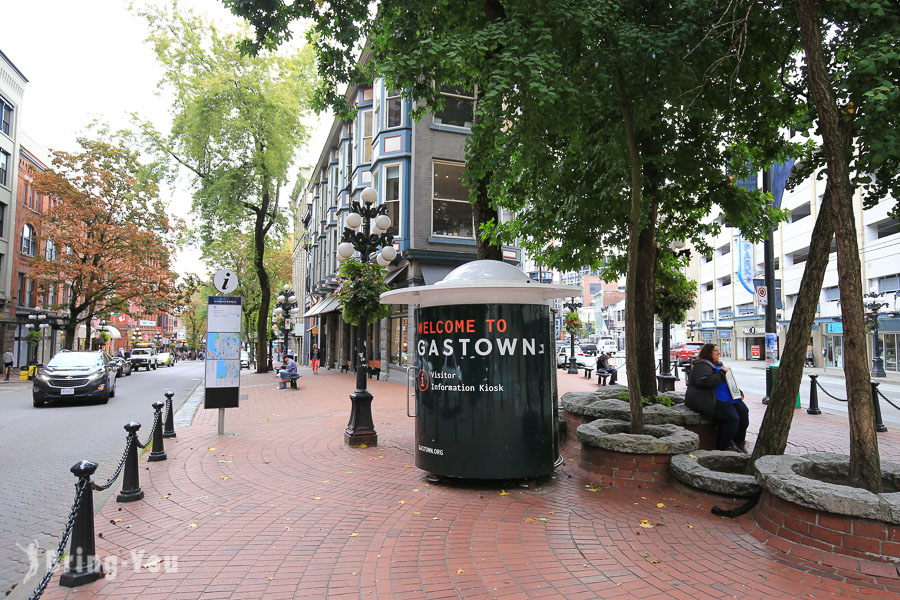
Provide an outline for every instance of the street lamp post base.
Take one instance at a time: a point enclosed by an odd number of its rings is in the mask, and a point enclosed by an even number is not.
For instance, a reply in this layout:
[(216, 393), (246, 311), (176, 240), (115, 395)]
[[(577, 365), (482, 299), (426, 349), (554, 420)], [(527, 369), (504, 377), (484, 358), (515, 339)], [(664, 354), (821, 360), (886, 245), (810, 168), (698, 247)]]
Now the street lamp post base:
[(576, 374), (578, 373), (578, 369), (576, 360), (574, 357), (570, 359), (569, 370), (568, 368), (567, 374)]
[(357, 389), (350, 395), (351, 403), (351, 413), (344, 439), (346, 445), (353, 447), (367, 446), (372, 447), (377, 445), (377, 435), (372, 418), (371, 407), (373, 396), (366, 389)]
[(882, 378), (886, 377), (886, 373), (883, 366), (883, 358), (877, 357), (872, 359), (872, 366), (871, 377), (877, 377)]

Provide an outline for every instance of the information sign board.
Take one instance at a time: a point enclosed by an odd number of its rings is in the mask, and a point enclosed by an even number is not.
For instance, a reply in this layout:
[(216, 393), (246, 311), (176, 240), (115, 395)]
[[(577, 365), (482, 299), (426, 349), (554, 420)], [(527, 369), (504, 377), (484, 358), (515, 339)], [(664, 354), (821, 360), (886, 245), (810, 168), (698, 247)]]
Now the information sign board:
[(210, 296), (208, 300), (206, 349), (205, 354), (205, 396), (204, 409), (239, 407), (240, 375), (241, 297)]

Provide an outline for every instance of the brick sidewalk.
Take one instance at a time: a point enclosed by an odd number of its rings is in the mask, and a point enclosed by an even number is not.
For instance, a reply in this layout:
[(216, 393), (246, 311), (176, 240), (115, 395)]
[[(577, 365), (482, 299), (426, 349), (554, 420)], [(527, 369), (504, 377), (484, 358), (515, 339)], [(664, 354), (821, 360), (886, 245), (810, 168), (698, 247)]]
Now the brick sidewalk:
[[(570, 441), (563, 449), (565, 465), (531, 489), (476, 482), (429, 484), (413, 463), (414, 423), (406, 415), (404, 386), (370, 380), (379, 447), (353, 450), (342, 444), (355, 376), (322, 371), (316, 377), (301, 369), (300, 391), (278, 390), (273, 375), (244, 375), (242, 392), (250, 395), (240, 408), (226, 411), (226, 437), (216, 435), (216, 411), (199, 410), (191, 427), (179, 429), (175, 440), (165, 440), (169, 459), (161, 463), (140, 463), (145, 500), (124, 505), (109, 501), (97, 517), (98, 555), (109, 563), (116, 556), (120, 569), (97, 582), (70, 591), (52, 581), (43, 598), (211, 599), (224, 598), (542, 598), (807, 598), (812, 597), (897, 598), (891, 593), (858, 587), (795, 569), (747, 533), (736, 521), (721, 518), (689, 505), (677, 494), (595, 488), (596, 477), (576, 467), (578, 447)], [(846, 418), (827, 415), (814, 417), (797, 410), (791, 449), (841, 449), (846, 437)], [(559, 372), (560, 391), (597, 388), (594, 381)], [(883, 457), (900, 457), (900, 433), (879, 434)], [(753, 425), (758, 425), (764, 406), (749, 398)], [(167, 569), (163, 556), (177, 556), (177, 569)], [(650, 529), (638, 526), (643, 518), (656, 525)]]

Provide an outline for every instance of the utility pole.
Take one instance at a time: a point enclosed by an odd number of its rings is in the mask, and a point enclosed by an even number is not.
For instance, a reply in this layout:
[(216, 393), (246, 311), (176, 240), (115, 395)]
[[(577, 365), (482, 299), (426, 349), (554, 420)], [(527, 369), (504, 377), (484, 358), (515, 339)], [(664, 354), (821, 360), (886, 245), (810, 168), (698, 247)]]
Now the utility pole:
[[(768, 235), (764, 241), (764, 278), (767, 295), (767, 300), (765, 312), (766, 391), (762, 404), (768, 404), (772, 392), (773, 382), (773, 372), (771, 368), (772, 363), (778, 360), (778, 348), (776, 314), (778, 301), (776, 289), (774, 267), (774, 249), (773, 245), (774, 229), (770, 227)], [(763, 193), (771, 193), (770, 179), (771, 175), (770, 169), (764, 169), (763, 174)]]

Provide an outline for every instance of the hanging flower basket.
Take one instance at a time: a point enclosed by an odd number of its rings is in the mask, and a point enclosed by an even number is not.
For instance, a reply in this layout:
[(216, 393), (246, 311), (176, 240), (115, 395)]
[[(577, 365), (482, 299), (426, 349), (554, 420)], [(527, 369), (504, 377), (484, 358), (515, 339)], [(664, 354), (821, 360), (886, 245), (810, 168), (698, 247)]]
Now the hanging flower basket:
[(339, 299), (342, 309), (342, 315), (345, 322), (358, 327), (365, 316), (365, 324), (373, 324), (390, 315), (390, 306), (380, 303), (380, 295), (389, 289), (384, 279), (385, 269), (376, 263), (362, 263), (354, 258), (345, 261), (342, 265), (340, 271), (340, 283), (333, 295)]
[(572, 311), (566, 314), (565, 319), (565, 328), (568, 333), (573, 336), (579, 333), (582, 329), (582, 323), (577, 312)]
[(33, 345), (39, 343), (42, 338), (42, 333), (38, 330), (32, 330), (24, 336), (24, 340), (29, 344)]

